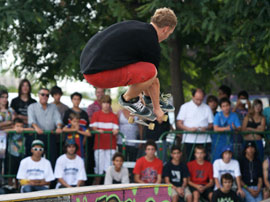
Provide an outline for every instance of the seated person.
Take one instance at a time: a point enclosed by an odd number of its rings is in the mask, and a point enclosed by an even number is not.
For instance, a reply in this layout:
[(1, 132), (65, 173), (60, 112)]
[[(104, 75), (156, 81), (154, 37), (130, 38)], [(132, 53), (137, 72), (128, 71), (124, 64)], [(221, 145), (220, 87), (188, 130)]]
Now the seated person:
[(76, 151), (76, 154), (83, 158), (84, 158), (84, 150), (83, 143), (84, 137), (89, 136), (91, 136), (91, 134), (89, 130), (84, 127), (80, 126), (80, 115), (75, 113), (70, 113), (69, 117), (70, 123), (66, 126), (63, 128), (63, 132), (69, 132), (71, 133), (67, 135), (67, 139), (74, 139), (75, 143), (77, 144), (78, 148)]
[(198, 202), (200, 197), (201, 196), (210, 201), (211, 201), (213, 192), (212, 188), (214, 184), (213, 175), (213, 168), (211, 163), (207, 161), (204, 160), (206, 154), (205, 152), (205, 148), (201, 145), (197, 145), (195, 148), (195, 160), (188, 162), (187, 165), (190, 175), (189, 179), (188, 177), (188, 182), (191, 193), (192, 191), (193, 202)]
[(56, 188), (75, 187), (77, 187), (82, 186), (87, 179), (86, 174), (84, 163), (83, 159), (79, 156), (76, 154), (76, 150), (78, 150), (78, 146), (77, 145), (73, 139), (67, 139), (65, 145), (65, 149), (66, 153), (62, 155), (57, 159), (55, 168), (55, 172), (54, 174), (58, 181)]
[(45, 190), (49, 189), (50, 182), (54, 180), (55, 179), (53, 173), (52, 167), (50, 162), (46, 159), (42, 157), (42, 155), (44, 151), (44, 143), (40, 140), (34, 140), (32, 143), (31, 147), (32, 156), (27, 157), (23, 159), (20, 163), (19, 169), (17, 175), (17, 179), (20, 180), (20, 184), (22, 185), (21, 190), (21, 192), (29, 192), (36, 191)]
[(270, 197), (270, 160), (269, 156), (264, 160), (263, 165), (263, 181), (265, 186), (263, 192), (263, 199), (266, 199)]
[(240, 202), (239, 198), (238, 197), (234, 191), (232, 189), (233, 181), (233, 177), (231, 174), (227, 173), (226, 173), (221, 176), (221, 188), (220, 188), (213, 192), (212, 202), (220, 202), (224, 201), (235, 202)]
[(123, 153), (116, 152), (112, 158), (113, 164), (114, 165), (110, 166), (106, 172), (104, 184), (106, 185), (111, 184), (128, 184), (129, 182), (129, 173), (127, 168), (123, 167), (124, 157), (122, 154)]
[(239, 195), (243, 198), (244, 198), (244, 193), (241, 187), (241, 176), (239, 164), (237, 160), (232, 159), (232, 147), (227, 145), (222, 148), (221, 159), (216, 159), (213, 165), (214, 174), (215, 186), (216, 184), (215, 189), (218, 189), (222, 188), (221, 183), (221, 178), (222, 174), (228, 173), (232, 175), (232, 177), (236, 179), (236, 184), (234, 183), (232, 187), (233, 190)]
[(152, 140), (148, 140), (146, 143), (145, 147), (145, 151), (146, 155), (142, 157), (137, 160), (133, 171), (134, 175), (134, 179), (135, 183), (157, 183), (157, 184), (161, 183), (162, 177), (162, 173), (163, 165), (162, 161), (155, 156), (155, 152), (157, 151), (157, 147), (156, 143)]
[(262, 201), (262, 184), (263, 186), (262, 179), (262, 164), (258, 157), (257, 151), (256, 148), (256, 143), (253, 141), (249, 141), (251, 142), (247, 142), (247, 143), (244, 150), (244, 155), (240, 161), (240, 167), (242, 175), (241, 182), (243, 189), (245, 193), (245, 201), (248, 202), (257, 202)]
[(172, 186), (172, 202), (178, 202), (179, 198), (180, 197), (183, 201), (185, 198), (185, 201), (190, 202), (192, 201), (192, 196), (190, 191), (188, 187), (187, 186), (187, 179), (189, 175), (189, 173), (186, 164), (182, 163), (181, 160), (182, 152), (179, 147), (175, 146), (173, 146), (171, 150), (171, 161), (168, 161), (165, 165), (163, 171), (163, 175), (166, 184), (171, 184)]

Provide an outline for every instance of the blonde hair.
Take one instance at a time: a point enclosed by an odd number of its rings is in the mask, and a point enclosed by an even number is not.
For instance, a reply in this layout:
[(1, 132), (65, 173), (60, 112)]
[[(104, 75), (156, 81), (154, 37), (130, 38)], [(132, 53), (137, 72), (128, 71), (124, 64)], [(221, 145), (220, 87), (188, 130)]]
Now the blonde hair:
[(177, 18), (173, 10), (172, 10), (168, 8), (164, 7), (165, 8), (160, 8), (156, 10), (154, 14), (151, 18), (151, 22), (160, 28), (162, 28), (166, 26), (170, 26), (168, 27), (173, 28), (176, 26), (177, 22)]

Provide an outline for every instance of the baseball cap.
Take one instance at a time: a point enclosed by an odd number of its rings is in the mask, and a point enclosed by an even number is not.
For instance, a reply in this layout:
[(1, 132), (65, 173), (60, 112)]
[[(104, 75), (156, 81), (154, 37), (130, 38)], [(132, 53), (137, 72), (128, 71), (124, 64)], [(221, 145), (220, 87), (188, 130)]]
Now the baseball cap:
[(222, 155), (225, 151), (229, 151), (232, 152), (232, 148), (231, 145), (226, 145), (222, 148), (221, 157), (222, 159)]
[(253, 141), (247, 141), (245, 145), (245, 149), (243, 150), (245, 150), (249, 147), (254, 147), (256, 150), (256, 143)]
[(43, 147), (44, 149), (44, 145), (43, 141), (39, 140), (34, 140), (31, 145), (31, 147), (33, 147), (37, 145), (39, 145)]
[(72, 138), (70, 139), (66, 139), (65, 145), (67, 146), (70, 145), (76, 145), (76, 143), (74, 139)]

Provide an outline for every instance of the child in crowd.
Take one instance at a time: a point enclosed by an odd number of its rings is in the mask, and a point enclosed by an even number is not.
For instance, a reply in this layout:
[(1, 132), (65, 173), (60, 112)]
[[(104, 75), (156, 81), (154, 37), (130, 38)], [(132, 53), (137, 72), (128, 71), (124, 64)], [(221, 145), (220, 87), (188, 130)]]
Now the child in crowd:
[[(24, 134), (21, 133), (24, 131), (34, 131), (34, 129), (32, 128), (24, 128), (24, 124), (23, 120), (19, 118), (15, 118), (13, 121), (13, 128), (9, 129), (6, 129), (5, 132), (9, 132), (8, 135), (8, 145), (7, 150), (8, 148), (8, 154), (5, 159), (5, 174), (12, 175), (16, 175), (20, 164), (20, 162), (24, 157), (26, 153), (25, 148), (25, 139)], [(14, 186), (13, 181), (13, 180), (17, 178), (8, 178), (8, 183), (10, 186)], [(16, 188), (18, 187), (17, 180), (14, 187)], [(15, 133), (11, 133), (11, 131), (15, 131)]]
[[(95, 173), (99, 175), (103, 174), (108, 169), (111, 164), (111, 160), (116, 150), (116, 137), (118, 133), (119, 129), (118, 117), (111, 111), (111, 99), (109, 95), (104, 95), (101, 100), (102, 109), (94, 113), (91, 119), (91, 126), (94, 130), (98, 132), (95, 136), (94, 147), (95, 162), (96, 164)], [(100, 184), (101, 177), (95, 177), (94, 185)], [(110, 131), (113, 133), (111, 134), (103, 132), (109, 132)]]
[[(240, 131), (241, 129), (241, 125), (238, 117), (236, 113), (235, 112), (231, 112), (231, 103), (229, 99), (225, 97), (220, 100), (220, 106), (222, 111), (218, 112), (215, 116), (214, 121), (214, 131), (221, 132), (232, 131), (236, 131), (234, 130)], [(213, 163), (216, 159), (220, 158), (222, 151), (221, 151), (224, 145), (234, 144), (233, 143), (233, 138), (231, 133), (216, 133), (218, 134), (214, 134), (211, 136), (212, 140), (212, 151), (211, 149), (212, 157), (212, 161)]]
[(145, 147), (145, 151), (146, 155), (142, 157), (137, 160), (133, 171), (134, 175), (134, 181), (137, 183), (157, 183), (157, 184), (161, 183), (162, 177), (162, 173), (163, 165), (162, 161), (155, 156), (155, 153), (157, 149), (157, 147), (156, 143), (152, 140), (148, 140), (146, 143)]
[(74, 139), (67, 139), (65, 145), (65, 154), (62, 155), (57, 159), (56, 163), (54, 176), (58, 179), (58, 183), (55, 188), (76, 187), (82, 186), (87, 179), (84, 162), (82, 158), (80, 156), (76, 155), (76, 151), (78, 148), (77, 144), (75, 143)]
[(164, 167), (163, 171), (163, 175), (166, 184), (171, 184), (172, 186), (172, 202), (178, 202), (179, 198), (180, 197), (183, 201), (185, 198), (185, 201), (190, 202), (192, 201), (192, 195), (188, 187), (187, 186), (187, 179), (189, 175), (189, 173), (186, 165), (183, 163), (181, 161), (182, 152), (178, 146), (173, 146), (171, 149), (171, 161), (168, 161)]
[(122, 154), (123, 153), (116, 152), (113, 157), (112, 160), (113, 162), (113, 166), (110, 166), (106, 172), (104, 185), (112, 184), (128, 184), (129, 182), (129, 173), (127, 168), (123, 167), (124, 157)]
[(197, 145), (195, 148), (195, 160), (192, 161), (187, 163), (188, 171), (189, 169), (190, 177), (188, 178), (188, 182), (190, 189), (191, 193), (192, 191), (193, 202), (198, 202), (200, 197), (201, 196), (210, 201), (211, 201), (213, 192), (212, 188), (214, 184), (213, 175), (213, 168), (211, 163), (207, 161), (204, 160), (206, 154), (205, 149), (202, 145)]
[(75, 142), (78, 146), (77, 155), (78, 155), (83, 158), (84, 158), (84, 150), (83, 143), (84, 137), (89, 136), (91, 136), (91, 134), (89, 130), (84, 128), (85, 127), (81, 127), (79, 122), (80, 120), (80, 115), (75, 113), (70, 113), (70, 117), (69, 115), (70, 120), (70, 124), (69, 124), (63, 128), (63, 132), (67, 132), (72, 133), (67, 135), (67, 139), (74, 139)]
[(229, 202), (240, 202), (240, 201), (236, 194), (232, 189), (233, 182), (233, 178), (231, 174), (227, 173), (226, 173), (221, 176), (221, 183), (222, 187), (213, 192), (212, 202), (222, 202), (226, 201)]
[(222, 148), (222, 152), (221, 157), (223, 159), (218, 159), (214, 161), (213, 167), (214, 171), (215, 189), (219, 189), (222, 188), (221, 183), (221, 178), (222, 174), (228, 173), (232, 175), (236, 180), (236, 184), (233, 184), (233, 190), (238, 192), (236, 193), (242, 197), (243, 198), (244, 197), (244, 193), (241, 187), (241, 176), (239, 164), (237, 160), (232, 159), (232, 147), (227, 145)]

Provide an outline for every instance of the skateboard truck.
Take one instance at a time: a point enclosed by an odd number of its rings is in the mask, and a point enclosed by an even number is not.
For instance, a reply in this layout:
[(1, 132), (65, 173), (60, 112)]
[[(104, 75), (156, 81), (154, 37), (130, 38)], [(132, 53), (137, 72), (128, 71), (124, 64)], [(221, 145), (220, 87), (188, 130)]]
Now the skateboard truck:
[(146, 128), (147, 126), (149, 130), (154, 130), (155, 126), (155, 123), (149, 123), (149, 124), (145, 122), (145, 121), (141, 119), (137, 120), (134, 120), (134, 116), (130, 116), (128, 120), (128, 123), (135, 123), (146, 126)]

